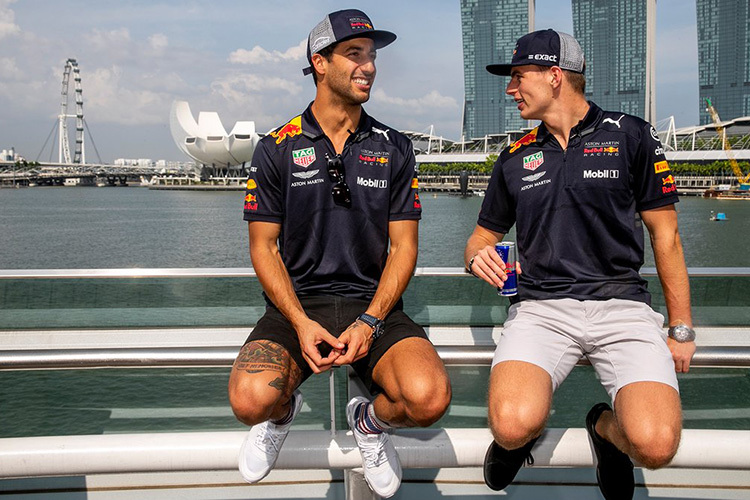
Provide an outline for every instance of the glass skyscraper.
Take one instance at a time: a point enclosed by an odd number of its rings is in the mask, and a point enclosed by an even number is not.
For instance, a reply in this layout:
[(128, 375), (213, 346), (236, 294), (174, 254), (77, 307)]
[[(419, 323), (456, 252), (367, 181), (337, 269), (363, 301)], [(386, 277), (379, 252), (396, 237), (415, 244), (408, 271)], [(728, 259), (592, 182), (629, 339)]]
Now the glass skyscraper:
[(697, 16), (699, 74), (699, 94), (701, 101), (699, 105), (700, 124), (712, 123), (711, 117), (706, 110), (706, 98), (711, 99), (712, 104), (723, 121), (750, 115), (750, 9), (748, 0), (696, 0)]
[(654, 71), (655, 21), (656, 0), (572, 0), (574, 36), (582, 46), (586, 59), (586, 96), (605, 110), (625, 112), (642, 118), (654, 124), (655, 118), (655, 75)]
[(509, 130), (518, 130), (527, 123), (520, 118), (515, 103), (503, 93), (509, 79), (490, 75), (485, 69), (488, 64), (510, 62), (516, 40), (533, 29), (534, 0), (461, 0), (461, 11), (464, 64), (465, 96), (463, 116), (463, 137), (467, 140), (505, 132)]

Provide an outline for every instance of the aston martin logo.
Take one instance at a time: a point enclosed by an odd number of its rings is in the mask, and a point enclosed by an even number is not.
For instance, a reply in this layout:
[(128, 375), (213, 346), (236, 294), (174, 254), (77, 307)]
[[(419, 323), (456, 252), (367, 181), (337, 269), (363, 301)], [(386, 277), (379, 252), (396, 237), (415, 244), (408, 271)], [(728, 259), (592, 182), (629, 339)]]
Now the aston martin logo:
[(313, 177), (320, 171), (318, 170), (310, 170), (312, 171), (294, 172), (293, 171), (292, 175), (298, 178), (304, 179), (308, 179)]
[(533, 182), (539, 179), (546, 174), (546, 171), (541, 172), (523, 177), (521, 179), (527, 182)]

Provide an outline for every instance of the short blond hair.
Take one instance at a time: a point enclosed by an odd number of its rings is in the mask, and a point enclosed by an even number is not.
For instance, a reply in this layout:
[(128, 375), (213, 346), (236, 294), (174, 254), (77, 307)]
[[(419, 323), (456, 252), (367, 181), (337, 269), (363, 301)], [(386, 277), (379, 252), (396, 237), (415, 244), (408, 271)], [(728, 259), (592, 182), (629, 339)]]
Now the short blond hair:
[(586, 81), (584, 73), (579, 73), (567, 70), (563, 70), (563, 72), (566, 76), (566, 78), (571, 85), (573, 89), (582, 95), (586, 94), (585, 93)]

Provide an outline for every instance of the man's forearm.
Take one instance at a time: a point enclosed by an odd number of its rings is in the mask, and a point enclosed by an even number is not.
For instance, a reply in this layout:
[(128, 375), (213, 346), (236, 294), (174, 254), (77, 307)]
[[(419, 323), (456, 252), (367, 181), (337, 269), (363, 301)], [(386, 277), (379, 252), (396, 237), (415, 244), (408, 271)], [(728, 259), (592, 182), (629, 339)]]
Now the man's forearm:
[(652, 238), (652, 243), (657, 271), (662, 287), (668, 314), (668, 319), (670, 326), (681, 321), (692, 327), (692, 321), (690, 301), (690, 285), (681, 242), (679, 235), (676, 231), (672, 236), (658, 238)]
[(416, 240), (396, 244), (392, 243), (380, 281), (374, 297), (367, 309), (367, 313), (382, 319), (389, 313), (405, 291), (412, 276), (416, 265), (418, 244)]

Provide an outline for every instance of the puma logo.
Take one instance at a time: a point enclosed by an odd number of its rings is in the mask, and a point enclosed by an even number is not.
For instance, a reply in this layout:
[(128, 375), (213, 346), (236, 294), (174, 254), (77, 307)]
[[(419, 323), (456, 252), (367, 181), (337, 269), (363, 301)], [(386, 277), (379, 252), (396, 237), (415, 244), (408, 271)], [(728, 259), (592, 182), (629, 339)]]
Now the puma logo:
[(616, 125), (618, 129), (621, 128), (619, 121), (624, 117), (624, 114), (623, 113), (616, 121), (610, 118), (606, 118), (602, 120), (602, 123), (608, 122)]
[(390, 129), (383, 130), (376, 127), (372, 127), (372, 131), (375, 133), (382, 134), (386, 139), (386, 141), (389, 141), (388, 133)]

